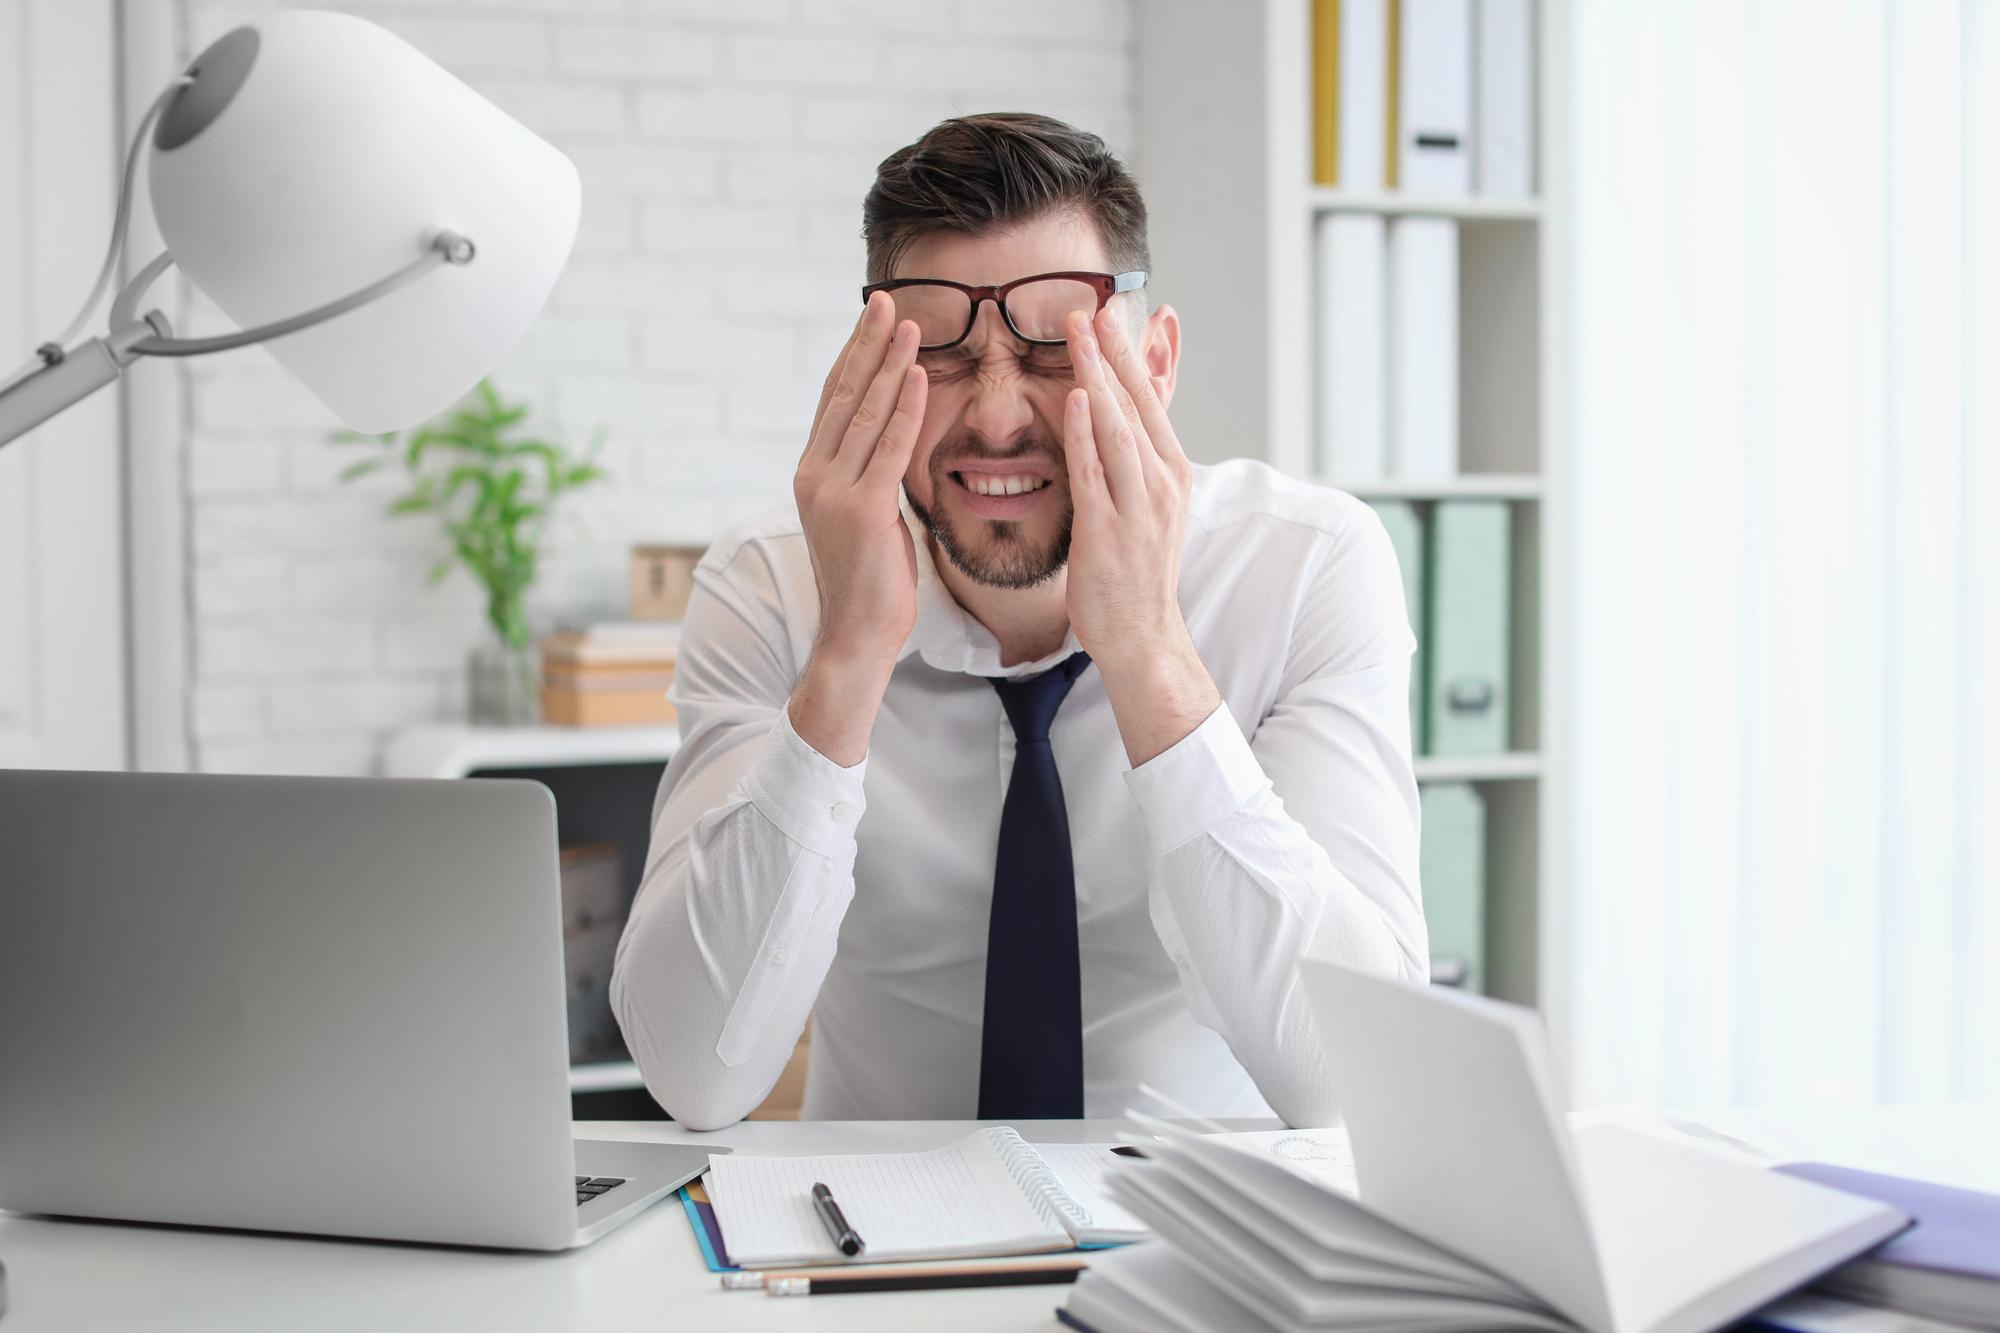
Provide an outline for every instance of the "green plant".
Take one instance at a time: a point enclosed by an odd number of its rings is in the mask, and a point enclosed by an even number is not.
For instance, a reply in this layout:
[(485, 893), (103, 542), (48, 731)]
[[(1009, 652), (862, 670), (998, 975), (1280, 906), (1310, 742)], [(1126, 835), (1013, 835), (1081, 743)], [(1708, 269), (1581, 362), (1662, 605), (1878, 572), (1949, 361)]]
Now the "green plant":
[(410, 491), (389, 505), (391, 515), (430, 514), (438, 519), (454, 550), (432, 566), (430, 582), (439, 582), (456, 562), (464, 565), (486, 591), (488, 621), (509, 653), (524, 658), (530, 639), (524, 599), (535, 578), (548, 519), (559, 495), (610, 476), (594, 462), (603, 440), (601, 430), (581, 457), (574, 456), (561, 444), (533, 437), (523, 424), (530, 410), (525, 404), (507, 403), (489, 381), (483, 379), (455, 411), (413, 430), (377, 436), (342, 431), (333, 438), (340, 443), (373, 443), (381, 452), (343, 470), (342, 480), (350, 481), (401, 462), (413, 481)]

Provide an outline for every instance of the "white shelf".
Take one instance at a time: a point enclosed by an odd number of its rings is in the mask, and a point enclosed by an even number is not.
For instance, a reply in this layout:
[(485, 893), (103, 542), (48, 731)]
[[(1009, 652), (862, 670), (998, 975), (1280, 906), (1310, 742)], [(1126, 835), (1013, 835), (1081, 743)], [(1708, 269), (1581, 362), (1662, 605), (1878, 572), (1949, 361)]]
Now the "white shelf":
[(676, 725), (584, 728), (556, 726), (495, 727), (460, 724), (424, 724), (403, 729), (392, 737), (384, 752), (384, 777), (458, 779), (473, 771), (496, 768), (531, 768), (669, 761), (679, 746), (679, 733)]
[(1346, 211), (1396, 215), (1442, 216), (1465, 219), (1538, 220), (1543, 216), (1543, 204), (1539, 198), (1511, 198), (1476, 196), (1426, 196), (1395, 194), (1358, 194), (1327, 187), (1310, 187), (1306, 194), (1311, 213)]
[[(1567, 975), (1562, 821), (1570, 806), (1567, 721), (1568, 492), (1568, 291), (1567, 34), (1572, 0), (1535, 0), (1537, 137), (1534, 197), (1439, 196), (1320, 187), (1312, 182), (1312, 7), (1303, 0), (1150, 0), (1134, 9), (1140, 56), (1136, 141), (1151, 223), (1155, 299), (1173, 304), (1190, 334), (1207, 329), (1200, 356), (1183, 360), (1175, 398), (1175, 426), (1191, 456), (1204, 463), (1248, 453), (1285, 472), (1373, 500), (1503, 500), (1514, 510), (1509, 576), (1511, 734), (1544, 738), (1536, 753), (1419, 758), (1418, 780), (1481, 782), (1487, 818), (1485, 983), (1489, 994), (1524, 1004), (1549, 1004), (1560, 1022)], [(1320, 475), (1317, 225), (1341, 211), (1374, 216), (1426, 215), (1458, 221), (1460, 475), (1436, 482)]]
[(1532, 473), (1463, 473), (1451, 478), (1431, 481), (1390, 478), (1345, 481), (1328, 478), (1316, 478), (1319, 483), (1364, 498), (1432, 499), (1491, 498), (1526, 500), (1540, 499), (1544, 491), (1543, 477)]
[(1542, 772), (1542, 756), (1535, 752), (1509, 752), (1500, 754), (1469, 756), (1419, 756), (1414, 759), (1415, 776), (1419, 782), (1517, 780), (1538, 778)]

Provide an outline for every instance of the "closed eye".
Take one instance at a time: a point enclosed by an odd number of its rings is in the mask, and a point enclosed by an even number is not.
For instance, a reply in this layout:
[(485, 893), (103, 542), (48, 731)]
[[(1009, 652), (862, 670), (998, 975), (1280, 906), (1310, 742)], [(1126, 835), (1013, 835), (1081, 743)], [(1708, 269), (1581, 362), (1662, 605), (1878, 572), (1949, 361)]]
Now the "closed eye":
[(951, 352), (937, 353), (919, 353), (918, 363), (925, 370), (929, 383), (933, 386), (948, 384), (967, 378), (976, 369), (976, 362), (970, 358)]
[(1041, 377), (1056, 379), (1074, 379), (1074, 365), (1067, 346), (1055, 347), (1032, 347), (1022, 359), (1024, 369)]
[(1007, 351), (995, 350), (972, 356), (959, 349), (919, 354), (918, 360), (933, 387), (948, 385), (967, 379), (978, 370), (984, 360), (999, 358), (1002, 364), (1010, 355), (1022, 372), (1044, 379), (1069, 381), (1074, 379), (1074, 367), (1067, 346), (1021, 345)]

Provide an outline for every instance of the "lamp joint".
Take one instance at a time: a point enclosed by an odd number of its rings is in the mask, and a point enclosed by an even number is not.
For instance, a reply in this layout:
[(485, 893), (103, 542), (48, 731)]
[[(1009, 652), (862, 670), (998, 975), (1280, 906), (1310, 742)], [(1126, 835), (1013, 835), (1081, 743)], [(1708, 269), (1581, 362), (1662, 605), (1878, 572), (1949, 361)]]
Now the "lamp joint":
[(446, 261), (454, 265), (464, 265), (470, 263), (476, 255), (476, 248), (470, 239), (456, 232), (445, 230), (438, 233), (432, 243), (432, 248), (444, 256)]

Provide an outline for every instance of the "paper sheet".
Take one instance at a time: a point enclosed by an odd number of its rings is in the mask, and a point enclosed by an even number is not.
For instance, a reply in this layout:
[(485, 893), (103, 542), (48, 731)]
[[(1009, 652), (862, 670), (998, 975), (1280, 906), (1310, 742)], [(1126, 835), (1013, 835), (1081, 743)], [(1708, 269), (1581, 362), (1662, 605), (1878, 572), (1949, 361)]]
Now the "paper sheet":
[(847, 1155), (806, 1158), (759, 1157), (740, 1153), (712, 1158), (708, 1189), (731, 1258), (744, 1268), (843, 1262), (813, 1207), (809, 1191), (815, 1182), (824, 1183), (867, 1248), (856, 1262), (922, 1258), (951, 1258), (1070, 1248), (1068, 1232), (1033, 1208), (983, 1131), (931, 1152), (911, 1154)]

